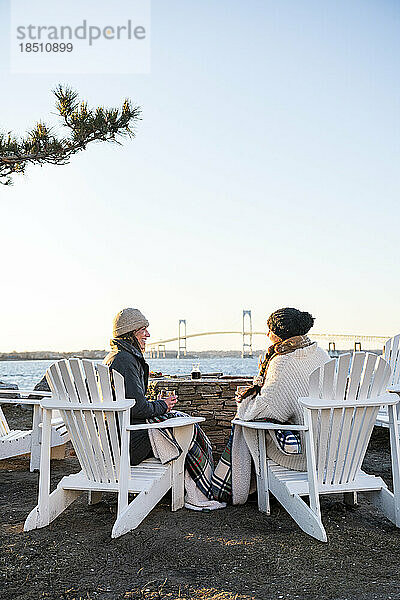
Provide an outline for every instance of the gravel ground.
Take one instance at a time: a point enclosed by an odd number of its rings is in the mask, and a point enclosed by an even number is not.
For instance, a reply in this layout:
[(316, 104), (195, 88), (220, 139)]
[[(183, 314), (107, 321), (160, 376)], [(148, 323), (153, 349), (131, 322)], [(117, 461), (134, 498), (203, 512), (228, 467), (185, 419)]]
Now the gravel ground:
[[(47, 528), (23, 533), (23, 521), (37, 502), (38, 474), (30, 473), (28, 458), (0, 461), (0, 598), (10, 600), (115, 600), (132, 599), (231, 600), (306, 599), (346, 600), (400, 599), (400, 532), (381, 514), (364, 500), (355, 508), (345, 507), (340, 496), (323, 497), (322, 501), (323, 519), (328, 535), (328, 544), (321, 543), (303, 533), (276, 501), (272, 503), (272, 514), (267, 516), (258, 512), (255, 498), (245, 505), (211, 513), (194, 513), (183, 509), (173, 514), (169, 509), (170, 499), (168, 495), (135, 531), (112, 541), (110, 534), (116, 511), (116, 495), (108, 495), (100, 504), (88, 506), (84, 497), (80, 498)], [(375, 430), (364, 465), (368, 472), (380, 474), (391, 483), (388, 430)], [(64, 475), (79, 470), (76, 458), (69, 456), (64, 461), (52, 461), (52, 486)], [(5, 411), (12, 427), (22, 427), (30, 421), (29, 411), (9, 406)]]

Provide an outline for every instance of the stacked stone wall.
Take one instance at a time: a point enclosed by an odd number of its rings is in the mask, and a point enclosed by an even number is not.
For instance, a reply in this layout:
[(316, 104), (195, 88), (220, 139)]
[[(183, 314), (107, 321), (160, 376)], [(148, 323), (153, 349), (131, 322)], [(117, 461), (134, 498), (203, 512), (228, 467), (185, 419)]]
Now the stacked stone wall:
[(162, 389), (175, 390), (178, 397), (176, 408), (194, 416), (200, 416), (206, 419), (201, 425), (211, 441), (215, 457), (218, 459), (228, 439), (231, 427), (231, 422), (236, 412), (236, 403), (234, 398), (237, 386), (251, 384), (252, 378), (201, 380), (163, 378), (152, 380), (150, 386), (151, 397), (155, 398)]

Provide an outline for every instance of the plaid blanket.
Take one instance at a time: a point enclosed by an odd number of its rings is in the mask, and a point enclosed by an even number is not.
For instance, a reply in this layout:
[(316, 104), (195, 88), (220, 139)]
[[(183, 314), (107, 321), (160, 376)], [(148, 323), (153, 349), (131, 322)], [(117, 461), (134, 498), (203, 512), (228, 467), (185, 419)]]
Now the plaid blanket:
[(213, 496), (217, 501), (231, 503), (232, 499), (232, 449), (235, 427), (235, 425), (232, 425), (230, 436), (228, 441), (222, 454), (219, 462), (213, 473), (211, 481), (211, 485)]
[[(232, 453), (233, 441), (235, 433), (235, 425), (232, 425), (230, 436), (216, 468), (215, 469), (211, 479), (211, 486), (214, 498), (221, 502), (231, 503), (233, 494), (232, 479)], [(280, 450), (286, 454), (301, 454), (301, 441), (298, 433), (287, 430), (270, 430), (271, 437), (278, 446)], [(265, 422), (269, 422), (269, 419), (261, 419)]]
[[(208, 499), (213, 500), (214, 498), (211, 485), (211, 480), (214, 469), (214, 464), (210, 442), (200, 426), (196, 423), (194, 426), (194, 433), (186, 458), (185, 467), (198, 488)], [(162, 422), (174, 417), (190, 416), (185, 413), (178, 411), (174, 411), (147, 420), (148, 423), (155, 423)], [(157, 431), (169, 440), (176, 448), (179, 455), (183, 452), (174, 436), (172, 429), (160, 429)]]

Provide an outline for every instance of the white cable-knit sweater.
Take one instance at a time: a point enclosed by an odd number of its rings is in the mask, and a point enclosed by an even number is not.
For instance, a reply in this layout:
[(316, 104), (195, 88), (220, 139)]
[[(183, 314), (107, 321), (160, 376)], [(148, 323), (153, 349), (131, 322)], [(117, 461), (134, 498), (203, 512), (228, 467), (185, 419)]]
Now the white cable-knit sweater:
[[(309, 388), (309, 378), (311, 373), (330, 359), (329, 354), (314, 343), (309, 346), (284, 355), (278, 355), (272, 358), (267, 370), (266, 379), (259, 395), (253, 398), (246, 399), (238, 405), (237, 417), (243, 420), (250, 421), (262, 418), (275, 419), (283, 423), (303, 424), (303, 411), (297, 399), (308, 396)], [(267, 438), (267, 456), (279, 464), (288, 468), (301, 471), (306, 469), (304, 437), (301, 433), (302, 453), (297, 455), (284, 454), (268, 433)], [(256, 432), (247, 428), (243, 428), (245, 439), (254, 458), (258, 454), (258, 450)]]

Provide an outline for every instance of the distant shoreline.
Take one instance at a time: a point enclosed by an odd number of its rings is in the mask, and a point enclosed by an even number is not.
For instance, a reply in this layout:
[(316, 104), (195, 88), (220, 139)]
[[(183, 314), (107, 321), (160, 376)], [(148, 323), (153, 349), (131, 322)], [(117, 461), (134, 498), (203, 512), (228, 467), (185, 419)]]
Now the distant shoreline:
[(95, 359), (103, 359), (108, 352), (104, 350), (80, 350), (82, 351), (68, 352), (44, 351), (20, 352), (0, 353), (0, 361), (38, 360), (59, 360), (65, 358), (74, 358), (72, 357)]
[[(82, 358), (103, 360), (109, 351), (104, 350), (84, 350), (73, 352), (59, 352), (49, 351), (0, 353), (0, 361), (51, 360), (57, 360), (73, 358)], [(214, 358), (241, 357), (241, 351), (201, 351), (197, 352), (189, 352), (181, 359)], [(177, 359), (177, 351), (166, 351), (165, 358), (163, 354), (160, 358)], [(253, 357), (257, 357), (261, 354), (265, 353), (265, 350), (253, 350)], [(151, 358), (146, 351), (146, 360)], [(157, 359), (159, 357), (152, 357)]]
[[(0, 361), (58, 360), (73, 358), (85, 358), (95, 360), (103, 360), (109, 351), (103, 350), (80, 350), (82, 351), (68, 352), (42, 351), (22, 352), (0, 353)], [(207, 351), (189, 352), (180, 360), (193, 360), (205, 358), (242, 358), (241, 351), (232, 351), (216, 350), (214, 351)], [(177, 351), (166, 351), (165, 356), (154, 357), (150, 357), (147, 351), (145, 356), (147, 360), (158, 359), (177, 359)], [(331, 356), (336, 356), (348, 352), (352, 352), (353, 348), (344, 350), (338, 350), (330, 352)], [(253, 350), (252, 358), (257, 358), (265, 353), (265, 349)], [(370, 349), (366, 351), (381, 355), (383, 350), (380, 349)]]

